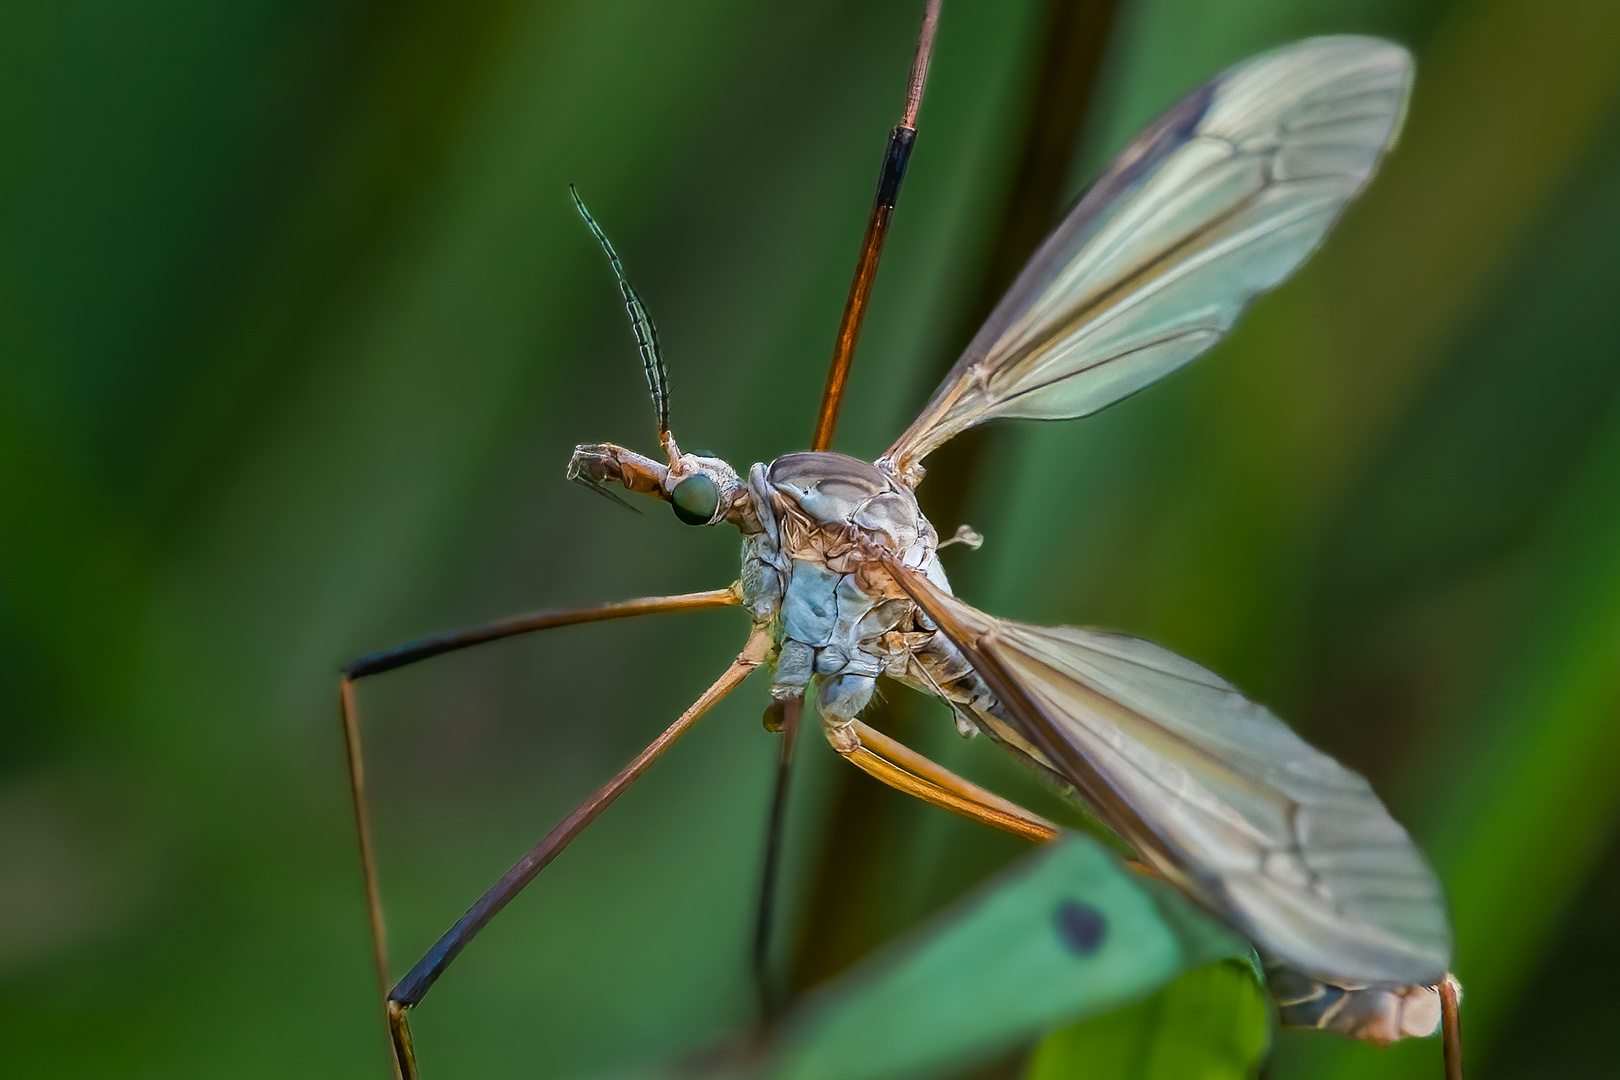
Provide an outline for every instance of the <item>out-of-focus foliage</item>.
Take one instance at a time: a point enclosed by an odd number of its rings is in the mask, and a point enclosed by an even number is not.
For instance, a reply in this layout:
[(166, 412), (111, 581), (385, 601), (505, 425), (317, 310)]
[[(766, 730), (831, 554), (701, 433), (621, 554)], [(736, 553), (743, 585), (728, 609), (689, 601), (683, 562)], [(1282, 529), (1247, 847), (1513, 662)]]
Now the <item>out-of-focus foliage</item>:
[[(341, 661), (418, 634), (532, 608), (718, 586), (735, 574), (735, 538), (629, 514), (562, 481), (575, 442), (652, 446), (650, 410), (612, 280), (566, 196), (575, 181), (619, 248), (669, 350), (676, 436), (745, 465), (804, 445), (886, 130), (895, 118), (920, 4), (443, 0), (65, 0), (0, 8), (0, 1061), (25, 1077), (385, 1076), (331, 692)], [(1259, 305), (1228, 343), (1169, 381), (1087, 422), (998, 428), (958, 505), (989, 543), (947, 557), (966, 598), (1010, 618), (1107, 626), (1150, 637), (1220, 671), (1370, 778), (1432, 856), (1454, 900), (1472, 1077), (1600, 1076), (1613, 1067), (1620, 944), (1620, 348), (1610, 320), (1620, 259), (1620, 6), (1597, 0), (1139, 0), (1119, 7), (1069, 191), (1158, 110), (1230, 61), (1309, 32), (1380, 32), (1415, 48), (1418, 86), (1401, 148), (1301, 278)], [(468, 950), (418, 1011), (415, 1028), (427, 1076), (559, 1076), (673, 1058), (749, 1020), (746, 944), (775, 741), (757, 730), (763, 691), (751, 685), (717, 709)], [(507, 865), (701, 691), (741, 641), (739, 615), (706, 613), (579, 629), (495, 646), (361, 684), (396, 970), (403, 970)], [(837, 447), (869, 457), (903, 427), (958, 347), (1023, 137), (1049, 0), (947, 0), (920, 136), (859, 356)], [(783, 964), (812, 979), (936, 911), (1024, 847), (881, 791), (858, 803), (827, 750), (809, 739), (796, 789)], [(1434, 1041), (1377, 1050), (1318, 1035), (1280, 1035), (1269, 1077), (1435, 1076)], [(897, 722), (918, 748), (1053, 815), (1052, 799), (992, 747), (957, 740), (942, 709)]]
[(1075, 1077), (1105, 1076), (1122, 1080), (1243, 1080), (1256, 1074), (1269, 1044), (1269, 1007), (1253, 966), (1229, 960), (1190, 972), (1152, 996), (1103, 1017), (1086, 1020), (1049, 1035), (1032, 1054), (1025, 1080), (1070, 1080)]

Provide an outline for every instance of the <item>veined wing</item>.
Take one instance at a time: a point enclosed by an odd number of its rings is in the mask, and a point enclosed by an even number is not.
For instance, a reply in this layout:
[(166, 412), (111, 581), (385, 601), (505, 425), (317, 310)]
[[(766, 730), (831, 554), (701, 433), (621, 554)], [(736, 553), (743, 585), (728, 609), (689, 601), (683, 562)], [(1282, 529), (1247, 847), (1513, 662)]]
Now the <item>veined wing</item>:
[(966, 656), (1000, 701), (1006, 714), (986, 719), (1009, 728), (999, 741), (1031, 751), (1076, 786), (1102, 820), (1129, 842), (1154, 869), (1247, 934), (1266, 953), (1301, 973), (1342, 986), (1434, 986), (1447, 970), (1452, 939), (1440, 887), (1434, 872), (1364, 779), (1310, 746), (1283, 723), (1208, 670), (1143, 640), (1093, 630), (1036, 627), (993, 618), (951, 597), (920, 576), (890, 564), (891, 573)]
[(1110, 165), (1030, 261), (918, 418), (885, 455), (884, 463), (914, 484), (922, 458), (951, 436), (994, 417), (1061, 419), (1083, 417), (1134, 393), (1197, 357), (1223, 336), (1255, 297), (1280, 283), (1314, 250), (1347, 203), (1359, 192), (1396, 136), (1407, 105), (1412, 57), (1397, 44), (1371, 38), (1343, 36), (1310, 39), (1239, 63), (1190, 96), (1135, 139)]

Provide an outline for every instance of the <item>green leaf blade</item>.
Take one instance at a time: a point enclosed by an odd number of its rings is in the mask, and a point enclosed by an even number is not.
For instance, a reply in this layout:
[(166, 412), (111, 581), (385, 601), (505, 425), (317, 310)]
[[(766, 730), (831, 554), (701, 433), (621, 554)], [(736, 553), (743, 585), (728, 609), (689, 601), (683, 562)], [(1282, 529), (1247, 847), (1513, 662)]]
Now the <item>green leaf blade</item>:
[(1056, 1024), (1103, 1014), (1148, 995), (1183, 973), (1221, 959), (1248, 957), (1250, 945), (1163, 885), (1128, 870), (1093, 839), (1072, 835), (1044, 850), (922, 934), (877, 957), (811, 1000), (789, 1025), (781, 1047), (764, 1073), (776, 1080), (868, 1080), (921, 1074), (987, 1057)]

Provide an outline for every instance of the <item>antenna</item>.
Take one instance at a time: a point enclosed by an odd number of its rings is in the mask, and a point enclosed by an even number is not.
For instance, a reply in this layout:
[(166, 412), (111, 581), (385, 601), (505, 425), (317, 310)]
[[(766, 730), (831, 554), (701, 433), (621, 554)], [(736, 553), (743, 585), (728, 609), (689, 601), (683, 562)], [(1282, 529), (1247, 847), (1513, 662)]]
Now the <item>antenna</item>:
[(569, 189), (576, 207), (604, 251), (617, 280), (632, 326), (655, 408), (661, 441), (666, 440), (669, 431), (668, 416), (668, 376), (656, 328), (639, 296), (628, 281), (620, 260), (606, 235), (587, 209), (574, 185), (570, 184)]

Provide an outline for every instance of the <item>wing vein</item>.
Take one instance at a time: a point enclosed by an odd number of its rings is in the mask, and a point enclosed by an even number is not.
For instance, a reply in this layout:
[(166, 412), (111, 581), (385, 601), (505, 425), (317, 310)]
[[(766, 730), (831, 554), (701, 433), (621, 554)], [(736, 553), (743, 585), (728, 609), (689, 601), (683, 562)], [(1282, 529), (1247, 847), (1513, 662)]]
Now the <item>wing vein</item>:
[(879, 462), (892, 474), (913, 485), (922, 477), (921, 459), (962, 430), (997, 417), (1072, 418), (1091, 414), (1142, 389), (1202, 354), (1226, 333), (1253, 299), (1286, 279), (1317, 247), (1333, 221), (1369, 178), (1398, 131), (1409, 89), (1411, 60), (1403, 48), (1374, 38), (1314, 38), (1238, 64), (1190, 96), (1124, 150), (1037, 253), (918, 417)]

